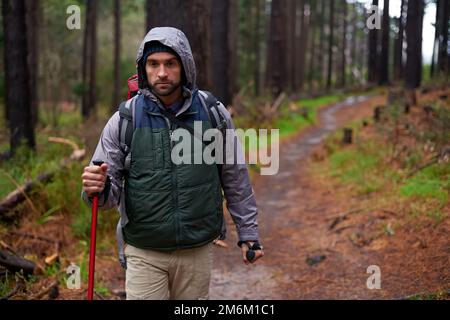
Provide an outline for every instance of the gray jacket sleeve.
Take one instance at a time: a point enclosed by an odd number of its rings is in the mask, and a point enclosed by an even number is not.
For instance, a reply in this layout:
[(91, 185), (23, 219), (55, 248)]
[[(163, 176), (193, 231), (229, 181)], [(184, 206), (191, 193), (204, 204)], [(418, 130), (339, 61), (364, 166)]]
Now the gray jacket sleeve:
[[(116, 207), (119, 203), (120, 198), (123, 186), (123, 172), (125, 156), (120, 146), (119, 137), (119, 121), (120, 119), (119, 112), (116, 112), (109, 120), (102, 132), (101, 136), (89, 165), (93, 165), (93, 160), (101, 160), (108, 164), (108, 169), (107, 173), (108, 177), (103, 191), (99, 197), (99, 208), (104, 209), (110, 209)], [(87, 204), (91, 206), (91, 199), (82, 191), (82, 197)]]
[[(224, 163), (222, 166), (222, 189), (223, 187), (227, 207), (236, 226), (238, 235), (240, 241), (259, 240), (257, 217), (258, 210), (252, 186), (250, 181), (247, 167), (244, 161), (236, 161), (232, 164)], [(235, 158), (243, 158), (241, 145), (239, 140), (234, 131), (235, 128), (231, 116), (226, 108), (221, 103), (219, 107), (222, 114), (227, 120), (227, 128), (234, 130), (229, 130), (226, 139), (233, 138), (236, 154)]]

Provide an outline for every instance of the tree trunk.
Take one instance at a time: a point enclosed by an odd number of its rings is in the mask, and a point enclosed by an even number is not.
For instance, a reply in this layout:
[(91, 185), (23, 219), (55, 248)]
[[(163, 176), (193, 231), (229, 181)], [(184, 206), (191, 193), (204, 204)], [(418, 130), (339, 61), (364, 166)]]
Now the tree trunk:
[(285, 0), (272, 0), (268, 49), (267, 70), (267, 79), (268, 87), (270, 87), (274, 97), (278, 96), (281, 92), (285, 90), (287, 85), (286, 77), (284, 73), (286, 69), (286, 61), (285, 57), (286, 47), (286, 4)]
[(351, 66), (352, 84), (359, 81), (358, 80), (356, 73), (355, 75), (356, 70), (359, 70), (357, 62), (357, 58), (358, 38), (358, 19), (359, 19), (358, 15), (357, 6), (356, 4), (352, 4), (352, 24), (351, 22), (352, 28), (352, 34), (351, 55), (350, 53), (351, 59), (351, 63), (350, 61)]
[[(363, 76), (364, 72), (368, 73), (368, 65), (369, 55), (367, 43), (367, 38), (363, 32), (361, 32), (360, 36), (360, 40), (359, 49), (362, 54), (358, 54), (358, 64), (360, 67), (360, 80), (361, 84), (364, 81)], [(365, 18), (367, 15), (367, 11), (363, 4), (359, 4), (360, 8), (361, 9), (363, 13), (361, 21), (364, 25), (366, 21)]]
[(321, 87), (324, 85), (324, 80), (325, 68), (324, 70), (325, 62), (325, 45), (326, 47), (325, 30), (324, 30), (326, 15), (325, 16), (326, 5), (325, 7), (326, 0), (321, 0), (320, 20), (320, 47), (319, 52), (320, 50), (319, 59), (319, 71)]
[(450, 14), (450, 4), (448, 0), (441, 2), (440, 10), (439, 27), (440, 31), (439, 32), (439, 37), (440, 41), (439, 42), (438, 64), (438, 68), (442, 73), (448, 74), (450, 70), (449, 62), (448, 45), (448, 34)]
[(299, 71), (299, 76), (297, 90), (302, 90), (304, 86), (306, 69), (306, 61), (308, 49), (309, 30), (310, 24), (310, 14), (308, 13), (310, 5), (307, 0), (304, 0), (301, 7), (299, 11), (301, 18), (301, 28), (299, 28), (300, 34), (300, 38), (299, 40), (301, 45), (298, 53), (300, 66)]
[(422, 58), (422, 28), (424, 8), (424, 4), (423, 0), (408, 0), (406, 28), (407, 54), (407, 60), (405, 68), (405, 87), (408, 89), (414, 89), (420, 86), (421, 80)]
[(256, 96), (260, 95), (262, 87), (261, 86), (261, 44), (260, 46), (261, 38), (261, 13), (264, 12), (264, 0), (255, 0), (255, 15), (256, 17), (254, 35), (254, 51), (255, 55), (254, 72), (254, 92)]
[(89, 71), (89, 101), (90, 107), (89, 109), (93, 112), (95, 112), (96, 104), (97, 100), (96, 79), (96, 69), (97, 47), (97, 10), (98, 0), (91, 0), (92, 4), (89, 14), (91, 15), (91, 19), (92, 27), (89, 40), (90, 42), (91, 51)]
[(211, 33), (210, 26), (212, 5), (210, 0), (192, 0), (188, 1), (176, 0), (155, 0), (151, 1), (147, 1), (147, 30), (157, 26), (169, 26), (177, 28), (183, 31), (189, 40), (196, 66), (197, 72), (197, 85), (201, 88), (208, 90), (212, 89), (212, 80)]
[(330, 17), (329, 21), (330, 31), (329, 37), (328, 54), (328, 62), (327, 81), (327, 85), (326, 83), (327, 91), (331, 89), (332, 80), (332, 76), (333, 64), (332, 66), (333, 58), (333, 52), (334, 22), (334, 0), (330, 0)]
[(406, 0), (401, 0), (401, 11), (400, 16), (398, 20), (398, 31), (397, 38), (395, 42), (394, 61), (394, 78), (398, 80), (403, 77), (403, 47), (404, 37), (405, 15), (405, 10)]
[(234, 90), (235, 69), (234, 67), (236, 59), (235, 57), (236, 49), (235, 40), (236, 40), (234, 27), (237, 24), (233, 22), (236, 17), (235, 7), (237, 3), (235, 0), (212, 0), (211, 29), (214, 35), (211, 39), (212, 63), (212, 74), (213, 86), (212, 91), (221, 102), (226, 106), (231, 104), (232, 97)]
[(121, 78), (120, 61), (121, 29), (121, 13), (120, 0), (114, 0), (114, 87), (112, 107), (112, 111), (116, 111), (121, 100), (123, 100), (123, 97), (121, 97)]
[(27, 59), (28, 49), (27, 51), (26, 9), (24, 0), (2, 0), (3, 25), (5, 42), (5, 80), (8, 84), (8, 90), (6, 93), (6, 104), (9, 111), (10, 141), (11, 152), (12, 154), (23, 141), (31, 148), (35, 149), (35, 141), (30, 104), (29, 77), (28, 63)]
[(309, 90), (311, 93), (313, 89), (313, 85), (315, 68), (316, 42), (315, 38), (316, 24), (317, 26), (316, 20), (318, 16), (317, 11), (318, 10), (317, 1), (312, 1), (311, 3), (310, 14), (310, 27), (309, 25), (310, 32), (310, 42), (309, 59), (308, 82)]
[[(285, 54), (286, 60), (285, 69), (284, 73), (287, 79), (287, 87), (291, 93), (298, 89), (298, 80), (299, 72), (302, 68), (301, 61), (297, 61), (296, 57), (299, 52), (299, 42), (297, 41), (299, 34), (296, 29), (298, 24), (297, 3), (294, 1), (289, 1), (289, 0), (285, 3), (286, 7), (286, 36), (285, 34), (286, 42), (286, 50)], [(302, 6), (304, 0), (300, 0), (298, 5)], [(300, 51), (304, 51), (303, 47)], [(300, 45), (303, 46), (302, 42)]]
[[(375, 28), (369, 31), (369, 44), (368, 48), (369, 52), (368, 63), (368, 81), (372, 83), (376, 82), (378, 78), (377, 66), (378, 46), (378, 30)], [(372, 5), (374, 6), (378, 6), (378, 0), (373, 0)]]
[(347, 41), (346, 37), (347, 33), (347, 4), (346, 0), (344, 0), (343, 2), (342, 0), (343, 11), (342, 9), (343, 17), (343, 23), (342, 38), (341, 67), (341, 78), (340, 85), (341, 87), (345, 87), (346, 83), (346, 61)]
[(389, 40), (390, 28), (389, 5), (389, 0), (384, 0), (383, 16), (382, 27), (382, 32), (381, 51), (379, 63), (380, 68), (379, 73), (379, 81), (378, 81), (380, 85), (387, 85), (389, 82)]
[(26, 9), (26, 18), (27, 38), (28, 54), (27, 58), (29, 74), (29, 101), (31, 113), (31, 122), (34, 128), (36, 127), (38, 120), (38, 103), (39, 105), (37, 85), (39, 52), (38, 50), (39, 36), (39, 20), (40, 0), (25, 1)]
[(86, 15), (86, 21), (84, 38), (83, 59), (83, 73), (82, 71), (83, 82), (82, 115), (84, 119), (88, 118), (95, 110), (97, 96), (96, 93), (96, 58), (97, 50), (96, 27), (97, 5), (97, 0), (87, 0)]
[(154, 22), (151, 21), (154, 19), (151, 17), (155, 16), (155, 13), (153, 12), (156, 7), (153, 5), (152, 7), (152, 5), (154, 2), (154, 0), (146, 0), (146, 4), (145, 8), (146, 12), (146, 20), (145, 29), (144, 31), (146, 35), (151, 28), (152, 23), (155, 25)]
[(441, 0), (436, 0), (436, 5), (435, 26), (435, 35), (433, 43), (433, 48), (431, 60), (430, 73), (430, 77), (433, 77), (435, 73), (436, 60), (436, 55), (439, 39), (439, 32), (440, 28), (439, 23), (439, 15), (441, 3)]

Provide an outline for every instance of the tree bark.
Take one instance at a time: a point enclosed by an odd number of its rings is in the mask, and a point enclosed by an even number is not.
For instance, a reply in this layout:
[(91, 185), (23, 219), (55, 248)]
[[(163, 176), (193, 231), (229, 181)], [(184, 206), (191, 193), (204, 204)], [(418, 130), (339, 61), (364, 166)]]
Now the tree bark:
[(260, 95), (262, 89), (261, 80), (261, 46), (260, 41), (261, 43), (261, 13), (264, 12), (264, 0), (255, 0), (255, 11), (256, 11), (255, 15), (256, 17), (254, 35), (254, 51), (255, 55), (254, 74), (254, 92), (256, 96)]
[(25, 0), (2, 0), (2, 8), (4, 29), (5, 47), (5, 80), (8, 84), (8, 90), (6, 93), (6, 104), (9, 111), (10, 141), (11, 153), (14, 153), (21, 143), (24, 141), (28, 147), (35, 149), (35, 141), (30, 104), (29, 74), (27, 57), (28, 51), (27, 41), (26, 14)]
[(112, 111), (116, 111), (121, 100), (124, 100), (121, 96), (121, 77), (120, 62), (121, 30), (121, 11), (120, 0), (114, 0), (114, 87), (112, 107)]
[(285, 0), (272, 0), (268, 50), (267, 69), (267, 82), (268, 86), (271, 90), (273, 97), (279, 96), (282, 91), (286, 90), (287, 82), (284, 73), (286, 69), (286, 61), (285, 57), (286, 47), (286, 4)]
[(316, 20), (318, 16), (317, 11), (318, 10), (317, 1), (312, 1), (310, 11), (310, 41), (309, 60), (308, 81), (309, 91), (312, 92), (313, 88), (314, 75), (315, 71), (315, 65), (316, 45), (316, 40), (315, 33), (317, 24)]
[[(377, 82), (378, 78), (377, 66), (378, 46), (378, 30), (375, 28), (369, 31), (369, 42), (368, 49), (369, 53), (368, 62), (368, 81), (372, 83)], [(373, 6), (378, 6), (378, 0), (373, 0), (372, 3)]]
[[(286, 48), (285, 57), (286, 61), (284, 74), (287, 79), (287, 89), (291, 92), (297, 90), (298, 86), (298, 77), (302, 67), (301, 62), (296, 59), (299, 49), (298, 33), (296, 29), (297, 23), (298, 23), (297, 6), (295, 1), (286, 1), (286, 36), (285, 34), (286, 41)], [(303, 6), (303, 0), (299, 1), (300, 6)], [(304, 47), (299, 50), (304, 51)], [(301, 48), (303, 45), (301, 42), (300, 44)]]
[(325, 47), (326, 43), (325, 34), (325, 29), (324, 31), (326, 17), (325, 14), (326, 9), (325, 2), (327, 0), (321, 0), (320, 20), (320, 47), (319, 52), (320, 50), (319, 59), (319, 71), (321, 86), (325, 85), (323, 80), (324, 78), (325, 52)]
[(356, 70), (359, 70), (357, 61), (357, 57), (358, 39), (358, 19), (359, 19), (358, 15), (357, 6), (356, 4), (352, 4), (352, 16), (353, 20), (351, 24), (352, 26), (352, 35), (351, 52), (350, 57), (351, 55), (351, 64), (352, 84), (356, 82), (358, 82), (357, 75), (355, 74)]
[(310, 15), (306, 9), (310, 5), (307, 0), (304, 0), (301, 7), (299, 9), (301, 19), (296, 22), (301, 22), (301, 27), (297, 29), (300, 31), (300, 37), (299, 42), (301, 45), (298, 52), (300, 66), (299, 68), (297, 88), (299, 91), (303, 89), (305, 80), (305, 75), (307, 70), (306, 65), (306, 61), (308, 49), (309, 30), (310, 24)]
[(394, 78), (398, 80), (402, 78), (403, 74), (403, 47), (404, 37), (405, 15), (405, 10), (406, 0), (401, 0), (401, 9), (400, 16), (398, 20), (398, 29), (397, 38), (395, 42), (394, 61)]
[(443, 2), (442, 0), (439, 12), (440, 16), (439, 21), (439, 40), (440, 38), (439, 44), (438, 65), (438, 69), (442, 72), (448, 75), (450, 69), (449, 60), (450, 56), (448, 53), (448, 34), (450, 14), (450, 4), (448, 0)]
[(39, 20), (40, 0), (25, 1), (26, 9), (26, 18), (27, 38), (28, 54), (27, 58), (29, 74), (29, 101), (31, 113), (31, 122), (34, 128), (36, 127), (38, 120), (38, 107), (39, 103), (37, 85), (39, 53), (38, 47), (40, 31), (39, 30)]
[(379, 79), (378, 83), (381, 85), (387, 85), (389, 82), (389, 40), (390, 28), (389, 5), (389, 0), (384, 0), (383, 17), (382, 28), (382, 32), (381, 51), (379, 64), (380, 68), (379, 75)]
[(83, 84), (82, 111), (83, 119), (87, 119), (95, 110), (97, 96), (96, 93), (96, 65), (97, 43), (96, 34), (97, 0), (87, 0), (86, 13), (86, 17), (83, 52), (83, 68), (82, 72)]
[(408, 0), (406, 28), (407, 48), (407, 60), (405, 68), (405, 87), (408, 89), (414, 89), (420, 86), (421, 80), (422, 58), (422, 28), (424, 8), (424, 4), (423, 0)]
[(330, 14), (329, 23), (330, 29), (328, 49), (328, 62), (327, 69), (328, 67), (327, 76), (327, 82), (326, 86), (327, 90), (331, 89), (332, 82), (333, 58), (333, 48), (334, 38), (333, 40), (334, 34), (334, 0), (330, 0)]
[(340, 85), (341, 87), (345, 87), (346, 83), (346, 65), (347, 37), (346, 39), (347, 31), (347, 4), (346, 0), (342, 1), (343, 24), (342, 36), (341, 61), (341, 78)]
[(196, 66), (197, 72), (197, 85), (201, 88), (211, 91), (213, 84), (212, 80), (211, 33), (210, 26), (212, 5), (210, 0), (192, 0), (188, 1), (180, 0), (155, 0), (151, 1), (147, 1), (147, 30), (157, 26), (169, 26), (177, 28), (183, 31), (189, 40)]
[(212, 35), (211, 40), (212, 62), (212, 79), (213, 83), (212, 90), (213, 94), (226, 106), (231, 104), (232, 97), (234, 93), (235, 87), (234, 83), (236, 70), (235, 66), (236, 56), (236, 28), (235, 30), (236, 22), (236, 5), (238, 3), (234, 0), (212, 0), (211, 25), (211, 31)]

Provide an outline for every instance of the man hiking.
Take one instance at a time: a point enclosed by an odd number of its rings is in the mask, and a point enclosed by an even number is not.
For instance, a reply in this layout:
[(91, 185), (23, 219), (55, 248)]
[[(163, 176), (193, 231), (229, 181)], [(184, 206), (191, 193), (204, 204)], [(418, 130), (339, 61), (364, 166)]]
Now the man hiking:
[[(169, 27), (152, 28), (142, 41), (137, 54), (138, 94), (120, 107), (121, 111), (114, 114), (105, 126), (89, 166), (85, 167), (82, 176), (84, 200), (91, 205), (92, 196), (98, 193), (100, 209), (109, 209), (118, 205), (121, 218), (118, 230), (125, 243), (126, 271), (126, 299), (208, 299), (210, 277), (212, 266), (212, 252), (213, 242), (223, 235), (223, 220), (222, 189), (225, 196), (227, 207), (236, 226), (243, 260), (245, 264), (252, 263), (264, 255), (258, 240), (257, 208), (245, 163), (202, 164), (175, 164), (170, 157), (174, 144), (172, 137), (173, 131), (181, 127), (193, 127), (194, 121), (201, 122), (204, 128), (214, 127), (207, 94), (196, 87), (196, 69), (189, 42), (182, 31)], [(228, 129), (234, 129), (230, 115), (222, 104), (216, 103), (217, 108)], [(254, 258), (250, 262), (246, 255), (250, 247)], [(105, 161), (101, 166), (93, 166), (93, 160)], [(129, 146), (124, 140), (126, 135), (133, 137)], [(133, 119), (126, 129), (123, 124), (126, 119)]]

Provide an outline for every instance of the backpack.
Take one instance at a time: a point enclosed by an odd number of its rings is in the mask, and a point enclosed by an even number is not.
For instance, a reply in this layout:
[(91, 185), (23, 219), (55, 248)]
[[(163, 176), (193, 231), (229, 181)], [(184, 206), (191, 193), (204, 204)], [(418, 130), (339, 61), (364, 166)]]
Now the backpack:
[(139, 90), (138, 85), (138, 75), (136, 74), (128, 78), (128, 89), (127, 100), (131, 99), (133, 97), (137, 94)]
[[(138, 79), (137, 75), (133, 75), (128, 80), (128, 89), (127, 100), (122, 102), (119, 106), (119, 113), (120, 117), (119, 124), (119, 143), (125, 154), (125, 161), (124, 166), (125, 170), (129, 170), (131, 159), (131, 146), (134, 128), (132, 109), (133, 110), (135, 104), (136, 96), (140, 93), (138, 87)], [(223, 141), (225, 143), (227, 123), (225, 118), (219, 109), (220, 102), (208, 91), (199, 90), (200, 98), (203, 102), (208, 112), (212, 127), (217, 129), (222, 133)], [(122, 267), (126, 270), (126, 258), (124, 253), (121, 220), (119, 219), (116, 230), (116, 235), (119, 257), (119, 261)], [(168, 116), (171, 122), (175, 122), (181, 127), (187, 130), (192, 134), (194, 134), (193, 129), (189, 126), (176, 119), (174, 115), (164, 113), (162, 114)], [(224, 219), (224, 223), (220, 240), (225, 238), (226, 227)], [(219, 179), (221, 180), (222, 164), (217, 164), (219, 175)]]

